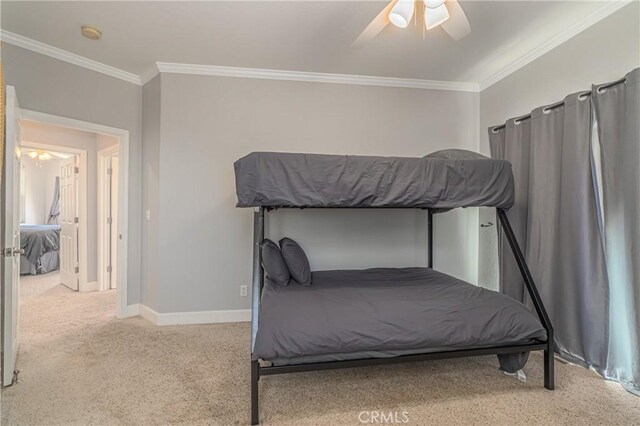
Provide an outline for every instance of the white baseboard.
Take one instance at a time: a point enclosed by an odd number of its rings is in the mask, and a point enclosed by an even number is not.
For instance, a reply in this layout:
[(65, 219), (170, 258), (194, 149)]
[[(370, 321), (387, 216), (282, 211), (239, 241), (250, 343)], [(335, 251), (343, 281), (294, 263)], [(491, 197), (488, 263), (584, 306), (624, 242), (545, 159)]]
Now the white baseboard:
[(251, 321), (251, 310), (247, 309), (235, 310), (203, 311), (183, 312), (160, 313), (145, 305), (139, 304), (139, 315), (153, 323), (159, 326), (187, 324), (203, 324), (218, 323), (241, 322)]
[(139, 315), (145, 319), (157, 325), (157, 321), (158, 313), (154, 310), (143, 304), (139, 304)]
[(127, 318), (136, 316), (140, 315), (140, 304), (134, 304), (130, 305), (127, 305), (118, 316), (118, 318)]
[(99, 289), (99, 285), (98, 281), (92, 281), (82, 285), (79, 287), (79, 291), (82, 292), (98, 291)]

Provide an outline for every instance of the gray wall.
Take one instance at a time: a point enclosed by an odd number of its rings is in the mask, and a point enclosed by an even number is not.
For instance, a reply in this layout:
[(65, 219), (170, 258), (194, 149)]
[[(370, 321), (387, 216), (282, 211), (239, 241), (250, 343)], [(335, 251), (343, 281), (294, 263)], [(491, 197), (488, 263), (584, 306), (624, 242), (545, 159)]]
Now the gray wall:
[(114, 136), (100, 134), (96, 134), (96, 145), (97, 151), (100, 151), (118, 144), (118, 138)]
[[(482, 153), (489, 154), (488, 135), (487, 130), (489, 126), (501, 124), (510, 118), (529, 113), (534, 108), (561, 100), (568, 94), (582, 90), (589, 90), (592, 83), (602, 83), (623, 77), (627, 72), (640, 65), (640, 31), (639, 27), (640, 3), (634, 2), (627, 6), (492, 86), (480, 93), (480, 148)], [(479, 282), (490, 288), (497, 288), (497, 241), (495, 227), (479, 229)], [(481, 209), (480, 218), (481, 223), (491, 221), (495, 223), (494, 212), (489, 209)]]
[(141, 87), (89, 70), (8, 44), (2, 44), (2, 55), (6, 84), (15, 86), (17, 95), (22, 108), (114, 127), (129, 130), (130, 134), (129, 197), (128, 297), (129, 304), (139, 303), (140, 294), (141, 180)]
[(149, 220), (144, 218), (142, 224), (142, 270), (141, 299), (145, 305), (157, 309), (159, 278), (159, 224), (158, 215), (160, 135), (161, 111), (160, 106), (161, 96), (160, 87), (161, 75), (157, 75), (143, 87), (142, 107), (143, 111), (142, 119), (143, 137), (142, 141), (143, 153), (142, 187), (143, 191), (143, 216), (147, 210), (151, 213)]
[[(249, 307), (249, 297), (239, 297), (240, 285), (250, 285), (251, 275), (252, 209), (235, 209), (233, 161), (255, 150), (377, 155), (420, 156), (439, 149), (458, 147), (477, 150), (478, 114), (478, 94), (470, 93), (217, 77), (163, 74), (160, 79), (160, 141), (157, 209), (151, 212), (151, 229), (159, 229), (158, 259), (147, 261), (159, 267), (156, 303), (143, 292), (143, 302), (160, 312), (236, 309)], [(299, 240), (308, 252), (313, 269), (424, 265), (426, 257), (426, 213), (413, 211), (307, 211), (288, 210), (270, 213), (267, 235), (275, 239), (287, 235)], [(477, 232), (468, 232), (475, 210), (452, 211), (436, 218), (436, 244), (435, 263), (438, 269), (475, 281)], [(143, 91), (145, 110), (148, 102), (155, 110), (144, 127), (158, 128), (158, 82), (154, 80)], [(151, 147), (147, 150), (145, 136), (145, 169), (154, 170), (156, 151)], [(149, 206), (154, 205), (155, 182), (145, 184), (145, 198)]]

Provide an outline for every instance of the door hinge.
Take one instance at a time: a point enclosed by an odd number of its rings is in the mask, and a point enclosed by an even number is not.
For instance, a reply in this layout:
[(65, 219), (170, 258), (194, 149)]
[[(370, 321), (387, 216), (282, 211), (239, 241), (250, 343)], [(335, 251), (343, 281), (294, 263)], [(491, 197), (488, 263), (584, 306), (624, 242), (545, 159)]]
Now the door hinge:
[(112, 272), (112, 266), (107, 266), (107, 272), (110, 273)]
[(113, 218), (109, 217), (107, 219), (107, 224), (112, 224), (112, 219)]
[(75, 273), (79, 273), (79, 268), (77, 265), (75, 268)]
[(77, 224), (79, 223), (79, 217), (74, 217), (74, 223)]
[(79, 174), (79, 167), (77, 166), (74, 167), (74, 172), (75, 174)]
[(109, 175), (112, 175), (112, 168), (107, 168), (106, 172), (108, 176)]

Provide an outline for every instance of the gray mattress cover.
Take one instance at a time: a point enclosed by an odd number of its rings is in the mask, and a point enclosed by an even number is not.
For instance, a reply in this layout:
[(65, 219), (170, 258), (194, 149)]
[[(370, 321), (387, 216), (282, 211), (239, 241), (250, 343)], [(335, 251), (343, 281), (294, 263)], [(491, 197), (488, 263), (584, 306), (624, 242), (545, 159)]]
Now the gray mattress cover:
[(513, 205), (514, 197), (513, 177), (510, 163), (504, 160), (491, 159), (470, 151), (458, 150), (444, 150), (419, 158), (255, 152), (249, 154), (234, 163), (236, 181), (237, 207), (268, 206), (275, 207), (408, 207), (445, 209), (459, 207), (484, 206), (508, 209)]
[(376, 268), (374, 269), (313, 272), (313, 285), (306, 287), (293, 283), (288, 286), (266, 285), (263, 292), (253, 358), (285, 363), (284, 359), (295, 361), (297, 357), (330, 355), (337, 359), (346, 359), (335, 355), (368, 352), (370, 356), (394, 356), (403, 353), (498, 346), (508, 344), (523, 344), (546, 340), (546, 333), (538, 318), (522, 304), (506, 296), (468, 283), (428, 268)]

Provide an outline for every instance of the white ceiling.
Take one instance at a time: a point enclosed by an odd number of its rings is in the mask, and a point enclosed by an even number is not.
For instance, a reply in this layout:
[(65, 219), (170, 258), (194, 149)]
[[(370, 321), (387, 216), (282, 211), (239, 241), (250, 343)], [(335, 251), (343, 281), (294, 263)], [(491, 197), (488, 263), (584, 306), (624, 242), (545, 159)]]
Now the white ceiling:
[[(483, 81), (602, 7), (606, 2), (594, 1), (460, 1), (472, 26), (472, 34), (459, 41), (454, 41), (440, 28), (426, 32), (424, 40), (420, 25), (402, 30), (390, 25), (371, 43), (360, 49), (349, 47), (357, 36), (385, 5), (386, 1), (298, 1), (132, 2), (59, 2), (55, 1), (33, 2), (2, 1), (1, 25), (3, 29), (138, 75), (149, 74), (156, 61), (178, 63), (377, 76), (448, 81)], [(80, 25), (93, 25), (103, 30), (103, 38), (96, 42), (80, 36)]]

